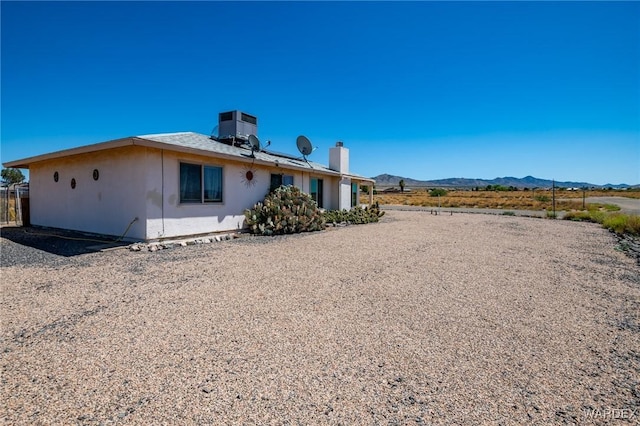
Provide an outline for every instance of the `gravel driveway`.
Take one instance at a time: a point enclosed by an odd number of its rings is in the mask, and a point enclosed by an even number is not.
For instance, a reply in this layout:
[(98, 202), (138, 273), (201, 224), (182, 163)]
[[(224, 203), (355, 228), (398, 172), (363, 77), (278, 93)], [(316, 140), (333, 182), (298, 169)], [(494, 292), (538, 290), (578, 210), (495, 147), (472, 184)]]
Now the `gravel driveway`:
[(48, 253), (2, 238), (1, 363), (2, 403), (0, 417), (5, 424), (518, 424), (638, 422), (640, 415), (640, 358), (640, 271), (635, 261), (615, 249), (616, 239), (598, 225), (530, 218), (465, 214), (435, 216), (422, 212), (389, 211), (381, 223), (333, 229), (326, 232), (274, 238), (243, 238), (226, 242), (175, 248), (152, 253), (121, 250), (65, 256)]

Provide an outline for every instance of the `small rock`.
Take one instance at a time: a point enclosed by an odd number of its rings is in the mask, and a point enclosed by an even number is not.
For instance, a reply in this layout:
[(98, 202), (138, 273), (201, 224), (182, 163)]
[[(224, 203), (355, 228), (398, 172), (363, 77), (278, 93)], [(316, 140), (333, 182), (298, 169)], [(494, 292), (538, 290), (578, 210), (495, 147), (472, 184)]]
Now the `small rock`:
[(180, 242), (180, 246), (185, 247), (187, 246), (187, 243), (183, 241), (184, 242)]

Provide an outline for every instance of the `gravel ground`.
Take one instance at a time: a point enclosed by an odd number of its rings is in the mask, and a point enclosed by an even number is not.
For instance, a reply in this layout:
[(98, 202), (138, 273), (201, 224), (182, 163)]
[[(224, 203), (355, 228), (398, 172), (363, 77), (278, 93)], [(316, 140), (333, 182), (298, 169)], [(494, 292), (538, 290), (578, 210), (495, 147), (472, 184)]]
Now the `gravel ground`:
[(67, 247), (65, 256), (18, 244), (19, 236), (1, 239), (2, 262), (1, 419), (7, 424), (520, 424), (639, 422), (640, 394), (640, 269), (634, 260), (615, 250), (616, 238), (595, 224), (516, 217), (463, 214), (437, 216), (422, 212), (389, 211), (379, 224), (332, 229), (326, 232), (274, 238), (248, 237), (226, 242), (175, 248), (152, 253), (117, 250), (97, 254)]

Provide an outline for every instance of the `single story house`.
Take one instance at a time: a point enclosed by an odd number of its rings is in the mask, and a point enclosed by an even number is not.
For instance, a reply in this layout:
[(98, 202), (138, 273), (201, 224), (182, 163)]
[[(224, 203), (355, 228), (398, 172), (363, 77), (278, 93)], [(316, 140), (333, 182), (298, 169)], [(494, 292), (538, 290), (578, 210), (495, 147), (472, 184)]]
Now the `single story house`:
[[(298, 157), (273, 152), (251, 145), (242, 130), (257, 132), (257, 118), (238, 112), (220, 114), (222, 129), (222, 119), (237, 122), (230, 127), (240, 129), (236, 134), (231, 133), (221, 138), (190, 132), (134, 136), (3, 163), (5, 167), (30, 169), (30, 219), (32, 225), (73, 230), (106, 235), (121, 236), (127, 229), (126, 240), (150, 241), (241, 230), (244, 226), (244, 211), (263, 199), (271, 188), (284, 184), (294, 185), (310, 195), (322, 209), (348, 209), (358, 204), (361, 185), (373, 188), (374, 180), (349, 172), (349, 152), (340, 141), (330, 149), (329, 166), (309, 161), (302, 155)], [(369, 190), (371, 204), (373, 191)]]

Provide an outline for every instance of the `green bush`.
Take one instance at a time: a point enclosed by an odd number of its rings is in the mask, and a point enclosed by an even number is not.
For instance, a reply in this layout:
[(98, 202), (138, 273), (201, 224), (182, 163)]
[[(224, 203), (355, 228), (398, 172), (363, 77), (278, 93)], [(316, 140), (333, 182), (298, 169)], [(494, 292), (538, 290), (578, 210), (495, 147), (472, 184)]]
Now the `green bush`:
[(551, 200), (552, 199), (548, 196), (544, 195), (538, 195), (534, 197), (536, 201), (543, 202), (550, 202)]
[(259, 202), (251, 209), (245, 210), (246, 222), (252, 234), (263, 235), (273, 235), (317, 231), (324, 229), (324, 218), (313, 199), (295, 186), (280, 186), (266, 196), (263, 202)]
[(487, 191), (513, 191), (518, 189), (512, 186), (508, 187), (506, 187), (502, 185), (497, 184), (495, 185), (487, 185), (484, 190)]
[(324, 218), (327, 223), (332, 223), (336, 224), (344, 222), (350, 224), (363, 224), (375, 222), (378, 222), (379, 218), (383, 216), (385, 212), (380, 210), (378, 201), (370, 207), (363, 208), (359, 206), (355, 207), (348, 211), (346, 210), (337, 210), (325, 211), (323, 214)]
[(448, 191), (442, 188), (434, 188), (436, 189), (432, 189), (429, 193), (431, 197), (446, 196), (448, 193)]

